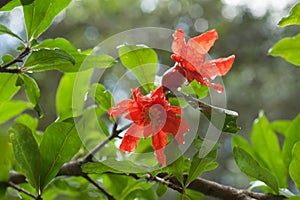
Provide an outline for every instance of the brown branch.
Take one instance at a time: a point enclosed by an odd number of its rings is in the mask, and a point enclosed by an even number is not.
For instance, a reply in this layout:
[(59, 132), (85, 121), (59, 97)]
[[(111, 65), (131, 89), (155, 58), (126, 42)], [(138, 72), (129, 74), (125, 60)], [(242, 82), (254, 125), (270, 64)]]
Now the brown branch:
[(112, 133), (109, 137), (108, 137), (102, 142), (98, 145), (91, 151), (87, 154), (83, 160), (83, 163), (91, 162), (95, 154), (107, 144), (108, 142), (117, 137), (119, 137), (119, 134), (130, 127), (128, 126), (131, 126), (131, 124), (129, 124), (126, 126), (118, 130), (117, 129), (117, 125), (118, 125), (116, 121), (113, 126)]
[(20, 187), (14, 183), (10, 181), (8, 182), (8, 186), (20, 192), (21, 192), (34, 199), (38, 199), (39, 197), (40, 196), (36, 196), (23, 188)]
[(14, 64), (18, 62), (23, 62), (23, 58), (28, 55), (31, 51), (31, 49), (28, 45), (24, 50), (23, 52), (22, 52), (13, 60), (0, 67), (0, 72), (13, 73), (21, 73), (25, 70), (23, 68), (11, 69), (7, 68)]
[(83, 176), (83, 177), (92, 184), (103, 193), (105, 194), (108, 199), (109, 200), (114, 200), (116, 199), (103, 188), (97, 183), (87, 175)]

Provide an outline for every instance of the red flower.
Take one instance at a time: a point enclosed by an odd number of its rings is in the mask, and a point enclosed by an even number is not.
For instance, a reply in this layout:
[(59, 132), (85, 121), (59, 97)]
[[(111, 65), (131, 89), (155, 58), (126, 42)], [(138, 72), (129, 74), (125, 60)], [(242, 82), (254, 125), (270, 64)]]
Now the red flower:
[(184, 83), (185, 79), (181, 78), (178, 79), (178, 73), (185, 78), (190, 82), (195, 79), (201, 84), (212, 87), (214, 89), (221, 92), (225, 89), (221, 85), (208, 82), (213, 79), (217, 76), (222, 76), (226, 74), (231, 68), (235, 58), (234, 54), (226, 58), (221, 58), (209, 61), (205, 61), (206, 54), (213, 45), (215, 41), (218, 37), (216, 30), (208, 31), (196, 37), (192, 38), (186, 43), (184, 37), (184, 32), (181, 30), (176, 30), (173, 35), (174, 39), (172, 45), (172, 49), (174, 53), (171, 57), (176, 62), (174, 67), (164, 74), (163, 81), (164, 86), (170, 89), (176, 89)]
[(124, 117), (133, 121), (133, 123), (126, 132), (119, 149), (124, 152), (133, 152), (136, 148), (137, 144), (142, 136), (146, 138), (152, 134), (152, 145), (155, 152), (156, 159), (164, 165), (166, 165), (166, 158), (164, 153), (164, 149), (167, 143), (167, 133), (171, 133), (179, 145), (184, 143), (184, 139), (183, 135), (189, 130), (189, 126), (183, 118), (181, 118), (182, 110), (180, 107), (175, 106), (171, 106), (163, 92), (162, 87), (160, 87), (146, 96), (143, 96), (138, 88), (132, 91), (133, 100), (124, 100), (117, 104), (108, 111), (109, 115), (114, 118), (123, 114), (128, 114)]

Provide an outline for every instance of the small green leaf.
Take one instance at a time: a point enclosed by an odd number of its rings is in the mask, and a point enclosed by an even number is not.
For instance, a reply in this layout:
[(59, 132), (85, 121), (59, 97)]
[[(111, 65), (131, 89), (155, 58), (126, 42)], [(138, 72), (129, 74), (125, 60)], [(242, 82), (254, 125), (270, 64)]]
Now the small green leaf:
[(56, 70), (58, 70), (64, 72), (74, 72), (83, 71), (94, 68), (107, 68), (115, 64), (116, 60), (110, 56), (106, 55), (88, 55), (77, 53), (70, 53), (70, 54), (75, 60), (75, 65), (68, 61), (54, 63), (42, 64), (37, 63), (37, 65), (31, 66), (27, 68), (28, 70), (35, 71)]
[(90, 97), (96, 100), (100, 107), (102, 109), (106, 111), (110, 109), (114, 104), (114, 100), (112, 94), (107, 90), (106, 89), (103, 85), (99, 84), (93, 84), (90, 88), (88, 94)]
[(0, 134), (0, 156), (1, 154), (0, 161), (0, 182), (7, 182), (9, 178), (9, 172), (11, 168), (11, 162), (13, 154), (12, 155), (12, 150), (11, 145), (9, 141), (9, 138), (7, 134)]
[(26, 89), (26, 95), (28, 99), (33, 105), (37, 105), (40, 95), (40, 91), (37, 84), (35, 80), (29, 76), (25, 74), (22, 74), (22, 77), (24, 81), (25, 91)]
[(66, 0), (62, 1), (56, 0), (49, 0), (45, 1), (41, 0), (21, 0), (22, 6), (23, 4), (23, 9), (26, 27), (27, 35), (29, 42), (32, 38), (37, 38), (51, 25), (52, 21), (56, 15), (58, 15), (64, 8), (68, 6), (71, 1), (72, 0)]
[(88, 89), (89, 84), (90, 80), (90, 77), (93, 71), (89, 70), (85, 71), (76, 73), (68, 73), (66, 74), (61, 78), (59, 86), (57, 90), (56, 99), (56, 105), (57, 113), (60, 119), (61, 120), (65, 120), (64, 119), (77, 116), (81, 114), (84, 103), (85, 95)]
[(40, 182), (41, 162), (41, 158), (37, 142), (35, 140), (30, 129), (26, 126), (22, 124), (17, 123), (13, 125), (11, 131), (10, 129), (11, 135), (11, 139), (13, 147), (14, 154), (17, 161), (21, 169), (24, 173), (29, 182), (37, 191), (39, 190)]
[(29, 70), (31, 70), (37, 66), (49, 66), (61, 64), (66, 63), (66, 62), (71, 64), (74, 65), (75, 65), (75, 61), (73, 56), (62, 50), (58, 49), (40, 49), (32, 52), (26, 61), (24, 65), (24, 67), (28, 69)]
[(201, 193), (197, 191), (189, 189), (187, 189), (186, 188), (185, 193), (189, 198), (187, 199), (192, 200), (200, 200), (204, 198), (204, 195)]
[(300, 48), (300, 34), (299, 34), (294, 37), (290, 38), (284, 38), (278, 42), (269, 50), (269, 54), (273, 56), (280, 56), (286, 60), (286, 61), (291, 63), (297, 66), (300, 66), (300, 58), (299, 54)]
[(20, 88), (20, 87), (15, 85), (18, 78), (18, 76), (17, 74), (7, 73), (0, 73), (0, 102), (4, 102), (9, 100), (17, 93)]
[(2, 56), (2, 63), (0, 64), (4, 65), (8, 63), (13, 60), (14, 60), (14, 57), (13, 56), (9, 54), (6, 54)]
[(82, 165), (82, 168), (83, 172), (87, 173), (100, 174), (107, 172), (122, 173), (145, 173), (149, 170), (128, 160), (118, 161), (113, 159), (109, 159), (99, 162), (87, 163)]
[(76, 128), (74, 123), (66, 122), (58, 122), (50, 125), (46, 130), (44, 134), (40, 145), (40, 149), (42, 160), (43, 166), (42, 164), (41, 183), (41, 188), (43, 189), (57, 174), (64, 163), (70, 161), (80, 149), (82, 143), (77, 133)]
[(289, 14), (289, 16), (282, 18), (278, 24), (280, 26), (284, 26), (296, 24), (300, 25), (300, 3), (299, 3), (295, 5), (291, 10)]
[(53, 49), (57, 49), (57, 48), (62, 50), (66, 52), (71, 54), (72, 53), (79, 53), (77, 49), (67, 40), (64, 38), (58, 38), (54, 39), (49, 39), (45, 40), (41, 43), (34, 47), (34, 49), (46, 48)]
[(119, 56), (122, 63), (126, 68), (130, 69), (132, 73), (136, 76), (137, 80), (141, 83), (148, 92), (152, 90), (153, 88), (153, 84), (155, 79), (156, 71), (158, 64), (158, 58), (156, 52), (152, 49), (148, 47), (140, 45), (122, 45), (118, 50)]
[(273, 121), (271, 124), (272, 129), (277, 132), (285, 136), (286, 136), (286, 134), (288, 130), (292, 123), (292, 121), (288, 120), (276, 120), (278, 121)]
[(292, 158), (292, 150), (295, 144), (300, 141), (300, 133), (299, 135), (300, 129), (300, 113), (292, 122), (292, 123), (287, 131), (286, 130), (285, 138), (282, 149), (282, 154), (284, 162), (284, 163), (288, 169), (288, 167)]
[(158, 196), (159, 197), (163, 196), (167, 191), (168, 187), (167, 186), (160, 183), (159, 183), (156, 190), (156, 193)]
[(3, 34), (8, 34), (13, 37), (17, 38), (19, 40), (23, 43), (25, 43), (23, 39), (14, 33), (5, 26), (1, 24), (0, 25), (0, 35)]
[(18, 123), (25, 125), (29, 128), (31, 129), (32, 133), (35, 133), (37, 129), (38, 125), (38, 120), (27, 114), (24, 114), (20, 116), (15, 120)]
[(270, 170), (274, 174), (277, 179), (279, 186), (283, 188), (287, 187), (287, 169), (284, 164), (281, 154), (280, 146), (278, 139), (266, 117), (261, 112), (259, 116), (255, 121), (252, 131), (251, 138), (256, 154), (262, 159), (263, 163), (261, 161), (260, 163), (262, 166)]
[(6, 4), (1, 5), (4, 6), (0, 8), (0, 12), (3, 11), (9, 11), (15, 8), (16, 7), (21, 5), (19, 0), (5, 0), (7, 1)]
[(208, 87), (204, 85), (200, 84), (195, 80), (194, 80), (188, 85), (183, 85), (182, 89), (182, 93), (183, 92), (187, 94), (194, 95), (197, 97), (195, 98), (201, 99), (207, 96), (208, 92)]
[(23, 111), (27, 109), (31, 109), (33, 108), (32, 104), (26, 102), (20, 101), (10, 101), (6, 102), (0, 103), (0, 114), (1, 112), (0, 119), (0, 124), (5, 122), (10, 119), (18, 115), (23, 112)]
[(240, 148), (234, 146), (233, 151), (234, 157), (236, 162), (238, 166), (241, 170), (244, 173), (248, 176), (255, 178), (264, 182), (272, 189), (277, 193), (278, 193), (278, 184), (276, 178), (270, 171), (265, 168), (261, 167), (257, 161), (248, 153), (244, 150)]
[(177, 178), (177, 179), (183, 186), (183, 176), (184, 172), (188, 172), (190, 165), (189, 161), (185, 157), (181, 156), (179, 158), (170, 165), (168, 167), (168, 171)]

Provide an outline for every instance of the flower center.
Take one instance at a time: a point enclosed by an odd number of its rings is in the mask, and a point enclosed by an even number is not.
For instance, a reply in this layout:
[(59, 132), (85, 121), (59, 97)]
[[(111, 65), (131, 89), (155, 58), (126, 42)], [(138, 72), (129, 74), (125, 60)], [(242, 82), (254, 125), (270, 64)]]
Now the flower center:
[(159, 104), (155, 104), (151, 106), (148, 112), (148, 117), (149, 115), (151, 125), (154, 130), (158, 131), (163, 128), (164, 125), (166, 121), (167, 115), (165, 108), (161, 105)]

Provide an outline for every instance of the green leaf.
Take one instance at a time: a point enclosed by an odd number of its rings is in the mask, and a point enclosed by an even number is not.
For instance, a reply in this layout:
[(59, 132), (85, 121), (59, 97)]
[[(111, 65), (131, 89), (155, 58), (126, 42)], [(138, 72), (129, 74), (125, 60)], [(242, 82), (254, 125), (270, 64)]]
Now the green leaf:
[(271, 124), (272, 129), (277, 132), (285, 136), (286, 136), (286, 133), (290, 126), (291, 126), (292, 122), (293, 121), (287, 120), (275, 120), (277, 121), (273, 121)]
[(57, 48), (62, 50), (68, 53), (79, 53), (77, 49), (67, 40), (64, 38), (57, 38), (55, 39), (49, 39), (45, 40), (41, 43), (34, 47), (32, 48), (36, 49), (45, 48), (53, 49), (57, 49)]
[(88, 94), (91, 98), (95, 99), (98, 104), (99, 104), (100, 108), (104, 110), (105, 111), (109, 110), (114, 104), (114, 100), (112, 94), (107, 90), (106, 89), (102, 84), (93, 84), (90, 88)]
[(11, 135), (11, 140), (15, 157), (21, 169), (24, 173), (30, 184), (38, 191), (40, 186), (41, 159), (41, 156), (39, 150), (38, 145), (34, 138), (30, 129), (26, 126), (22, 124), (17, 123), (13, 125), (11, 131), (10, 129)]
[(31, 109), (33, 108), (32, 104), (26, 102), (20, 101), (10, 101), (6, 102), (0, 103), (0, 114), (1, 112), (0, 119), (0, 124), (5, 122), (10, 119), (18, 115), (23, 112), (23, 111), (27, 109)]
[(87, 92), (90, 80), (90, 77), (93, 71), (90, 70), (76, 73), (68, 73), (66, 74), (61, 78), (59, 86), (57, 90), (56, 99), (56, 105), (57, 113), (61, 121), (62, 120), (68, 118), (77, 116), (81, 114), (83, 108), (85, 96), (86, 92)]
[(0, 8), (0, 12), (3, 11), (9, 11), (15, 8), (16, 7), (21, 5), (19, 0), (5, 0), (7, 1), (6, 4), (2, 5), (4, 6)]
[(67, 7), (71, 0), (49, 0), (45, 1), (41, 0), (21, 0), (22, 6), (23, 4), (23, 9), (26, 27), (27, 35), (29, 42), (32, 38), (37, 38), (51, 25), (52, 21), (56, 15), (57, 15), (66, 7)]
[(0, 156), (1, 154), (0, 161), (0, 182), (7, 182), (9, 178), (9, 172), (11, 168), (11, 162), (13, 154), (12, 155), (12, 150), (11, 145), (9, 141), (9, 138), (7, 134), (0, 134)]
[(87, 163), (82, 165), (82, 168), (83, 172), (87, 173), (100, 174), (107, 172), (122, 173), (145, 173), (149, 170), (128, 160), (118, 161), (113, 159), (109, 159), (99, 162)]
[(278, 184), (276, 178), (270, 171), (265, 168), (261, 167), (257, 161), (248, 153), (244, 150), (238, 147), (234, 147), (233, 150), (234, 157), (237, 164), (241, 171), (247, 175), (248, 176), (255, 178), (264, 182), (273, 190), (277, 193), (279, 192), (278, 188)]
[(22, 74), (22, 77), (24, 81), (25, 91), (26, 89), (26, 95), (29, 101), (34, 105), (36, 105), (38, 102), (40, 95), (40, 91), (37, 84), (35, 80), (29, 76), (25, 74)]
[(185, 193), (189, 198), (187, 199), (192, 200), (200, 200), (204, 198), (204, 195), (201, 193), (197, 191), (189, 189), (187, 189), (186, 188)]
[(168, 187), (167, 186), (160, 183), (159, 182), (156, 190), (156, 193), (158, 196), (159, 197), (163, 196), (167, 191)]
[(0, 73), (0, 102), (4, 102), (9, 100), (17, 93), (20, 88), (20, 87), (15, 85), (16, 82), (18, 78), (18, 76), (17, 74), (7, 73)]
[(73, 65), (75, 65), (75, 61), (73, 57), (73, 56), (62, 50), (58, 49), (40, 49), (32, 52), (26, 61), (24, 65), (24, 67), (28, 69), (28, 70), (32, 70), (34, 67), (39, 66), (54, 66), (60, 64), (69, 63)]
[(9, 29), (5, 26), (1, 24), (0, 25), (0, 35), (3, 34), (8, 34), (13, 37), (17, 38), (19, 40), (23, 43), (25, 43), (25, 41), (20, 37), (14, 33)]
[(156, 52), (152, 49), (148, 47), (140, 45), (122, 45), (118, 50), (119, 56), (122, 63), (126, 68), (130, 69), (132, 73), (136, 76), (137, 80), (141, 83), (148, 92), (152, 90), (153, 88), (153, 84), (155, 79), (156, 71), (158, 64), (158, 58)]
[[(2, 61), (1, 65), (4, 65), (12, 61), (13, 59), (14, 61), (14, 57), (13, 56), (9, 54), (6, 54), (2, 56)], [(16, 65), (11, 65), (14, 66)]]
[(182, 92), (187, 93), (185, 94), (196, 95), (196, 98), (201, 99), (207, 96), (208, 92), (208, 87), (204, 85), (200, 84), (195, 80), (194, 80), (188, 85), (183, 85), (182, 90)]
[(299, 55), (300, 47), (300, 34), (299, 34), (294, 37), (290, 38), (289, 37), (285, 38), (284, 38), (278, 42), (269, 50), (269, 54), (273, 56), (280, 56), (286, 60), (286, 61), (291, 63), (297, 66), (300, 66), (300, 59)]
[(15, 120), (18, 123), (25, 125), (29, 128), (31, 129), (32, 133), (35, 133), (37, 129), (38, 125), (38, 120), (27, 114), (24, 114), (20, 116)]
[(295, 5), (291, 10), (289, 14), (289, 16), (282, 18), (278, 24), (280, 26), (284, 26), (296, 24), (300, 25), (300, 3), (299, 3)]
[(283, 159), (286, 166), (288, 168), (289, 165), (292, 158), (292, 150), (295, 144), (300, 141), (300, 133), (299, 135), (300, 129), (300, 113), (293, 121), (286, 133), (285, 135), (285, 139), (283, 144), (282, 151)]
[(107, 68), (111, 66), (116, 63), (116, 60), (110, 56), (106, 55), (88, 55), (77, 53), (70, 53), (70, 54), (75, 60), (75, 65), (68, 61), (52, 63), (42, 64), (37, 63), (37, 65), (28, 67), (27, 69), (33, 71), (58, 70), (64, 72), (74, 72), (83, 71), (94, 68)]
[(181, 156), (179, 158), (170, 165), (168, 167), (168, 171), (177, 178), (177, 179), (183, 186), (183, 176), (184, 172), (188, 172), (190, 165), (189, 161), (185, 157)]
[(263, 166), (269, 169), (276, 177), (278, 181), (279, 186), (283, 188), (287, 186), (287, 169), (284, 164), (281, 154), (280, 146), (278, 139), (266, 117), (261, 112), (259, 116), (255, 121), (252, 131), (251, 139), (256, 153), (261, 159), (264, 163), (259, 164), (264, 164)]
[(77, 133), (76, 128), (74, 123), (66, 122), (58, 122), (50, 125), (46, 130), (44, 134), (40, 145), (40, 149), (42, 160), (43, 166), (42, 164), (41, 183), (41, 188), (44, 188), (57, 174), (64, 163), (70, 161), (79, 150), (82, 144), (80, 139)]

